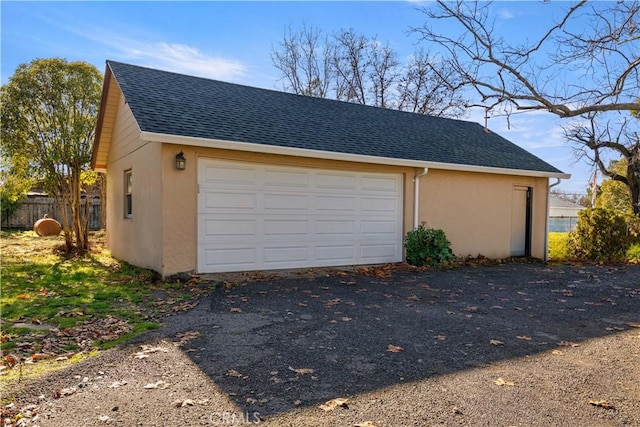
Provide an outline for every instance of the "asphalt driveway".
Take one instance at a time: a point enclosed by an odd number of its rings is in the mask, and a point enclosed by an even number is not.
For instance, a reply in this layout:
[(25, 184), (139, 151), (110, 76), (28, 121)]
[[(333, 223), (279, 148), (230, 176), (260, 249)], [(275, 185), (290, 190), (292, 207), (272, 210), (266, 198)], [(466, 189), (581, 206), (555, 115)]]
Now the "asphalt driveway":
[[(167, 318), (165, 328), (141, 337), (129, 346), (75, 368), (103, 372), (83, 393), (52, 403), (56, 423), (83, 420), (107, 420), (113, 425), (169, 425), (235, 425), (251, 423), (266, 425), (406, 426), (449, 425), (640, 425), (640, 266), (572, 266), (550, 267), (540, 264), (508, 263), (494, 266), (465, 267), (419, 272), (371, 270), (369, 275), (345, 273), (303, 275), (290, 277), (269, 276), (267, 280), (253, 280), (232, 288), (221, 286), (192, 310)], [(154, 391), (153, 402), (141, 385), (154, 375), (172, 384), (171, 389)], [(102, 415), (86, 412), (93, 401), (101, 403), (118, 400), (117, 411)], [(165, 345), (149, 359), (139, 360), (130, 356), (139, 345)], [(202, 403), (172, 409), (168, 403), (181, 393), (193, 395)], [(318, 407), (335, 397), (349, 399), (344, 405), (326, 411)], [(126, 399), (105, 385), (127, 380)], [(64, 385), (62, 373), (49, 380)], [(85, 410), (83, 419), (72, 414)]]
[[(640, 267), (548, 267), (536, 264), (508, 264), (459, 268), (418, 273), (397, 272), (384, 277), (341, 274), (326, 277), (277, 279), (249, 283), (233, 289), (220, 289), (194, 310), (176, 319), (173, 327), (198, 331), (202, 334), (188, 344), (187, 355), (245, 411), (258, 411), (265, 417), (294, 410), (302, 406), (315, 406), (336, 397), (349, 397), (401, 384), (418, 383), (423, 380), (552, 351), (566, 352), (577, 348), (586, 341), (640, 327)], [(625, 398), (633, 408), (633, 423), (640, 425), (640, 387)], [(638, 364), (640, 340), (635, 340), (634, 360), (619, 360), (621, 369), (628, 364)], [(583, 381), (578, 372), (571, 380)], [(478, 385), (469, 384), (470, 392)]]

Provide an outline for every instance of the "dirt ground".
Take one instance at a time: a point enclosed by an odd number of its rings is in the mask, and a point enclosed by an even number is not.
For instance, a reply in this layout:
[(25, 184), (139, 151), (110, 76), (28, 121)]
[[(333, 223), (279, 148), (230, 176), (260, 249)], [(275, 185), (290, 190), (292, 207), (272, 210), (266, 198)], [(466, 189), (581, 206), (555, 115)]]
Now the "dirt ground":
[(132, 342), (13, 389), (15, 401), (8, 409), (22, 413), (23, 419), (6, 425), (75, 426), (190, 426), (205, 425), (332, 426), (420, 426), (443, 425), (503, 426), (640, 426), (640, 266), (547, 266), (539, 264), (508, 263), (499, 265), (370, 275), (345, 273), (299, 277), (269, 276), (269, 280), (252, 281), (231, 289), (221, 287), (191, 310), (166, 318), (163, 328), (139, 337)]

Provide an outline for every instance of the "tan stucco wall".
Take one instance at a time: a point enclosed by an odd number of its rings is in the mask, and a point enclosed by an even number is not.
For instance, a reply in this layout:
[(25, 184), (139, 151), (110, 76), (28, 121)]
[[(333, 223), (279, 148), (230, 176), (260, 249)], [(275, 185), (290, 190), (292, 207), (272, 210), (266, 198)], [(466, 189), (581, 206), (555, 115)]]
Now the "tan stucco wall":
[[(128, 106), (121, 99), (115, 122), (113, 139), (110, 145), (107, 166), (107, 246), (113, 256), (137, 266), (148, 268), (162, 272), (162, 213), (160, 208), (162, 197), (162, 172), (159, 166), (161, 159), (161, 145), (156, 143), (146, 143), (139, 139), (140, 132)], [(126, 170), (131, 170), (133, 177), (132, 197), (133, 201), (133, 218), (125, 218), (124, 175)]]
[(511, 256), (511, 205), (514, 186), (532, 187), (532, 240), (531, 244), (532, 256), (544, 259), (546, 226), (546, 194), (548, 190), (548, 179), (494, 174), (463, 172), (430, 169), (427, 175), (420, 180), (420, 200), (419, 219), (430, 227), (443, 229), (451, 242), (454, 253), (458, 256), (476, 256), (480, 254), (490, 258), (503, 258)]

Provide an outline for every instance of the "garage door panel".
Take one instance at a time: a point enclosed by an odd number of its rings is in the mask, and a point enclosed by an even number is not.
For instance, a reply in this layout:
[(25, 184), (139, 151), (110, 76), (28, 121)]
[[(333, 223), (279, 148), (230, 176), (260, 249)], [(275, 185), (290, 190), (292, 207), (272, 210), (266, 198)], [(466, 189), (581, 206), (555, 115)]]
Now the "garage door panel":
[(248, 192), (211, 191), (201, 190), (203, 203), (200, 204), (199, 209), (201, 213), (211, 212), (213, 210), (229, 210), (233, 209), (250, 210), (255, 210), (258, 204), (256, 194)]
[(257, 221), (254, 219), (219, 219), (215, 218), (211, 219), (203, 220), (203, 226), (206, 238), (214, 238), (226, 236), (239, 236), (243, 235), (250, 236), (254, 236), (257, 231)]
[(301, 211), (305, 211), (309, 209), (309, 197), (305, 194), (294, 194), (272, 193), (264, 193), (264, 207), (266, 210), (279, 211), (289, 211), (294, 210)]
[(393, 256), (397, 250), (397, 246), (393, 244), (380, 244), (363, 244), (361, 247), (361, 257), (364, 259), (386, 259)]
[(309, 258), (309, 247), (305, 245), (289, 245), (285, 246), (277, 245), (265, 245), (263, 252), (264, 254), (264, 260), (265, 264), (273, 264), (278, 263), (280, 264), (290, 262), (308, 262)]
[(215, 272), (322, 266), (333, 266), (402, 261), (402, 176), (398, 174), (377, 174), (352, 171), (334, 171), (200, 159), (198, 174), (198, 272)]
[(272, 238), (277, 238), (283, 236), (298, 236), (303, 237), (309, 235), (310, 230), (309, 221), (305, 219), (297, 219), (299, 220), (291, 219), (286, 220), (276, 219), (264, 219), (264, 234)]
[(241, 185), (254, 184), (257, 180), (257, 171), (250, 167), (241, 165), (227, 166), (219, 164), (215, 166), (205, 166), (204, 176), (205, 174), (205, 182), (212, 183), (218, 182), (227, 185)]
[(318, 211), (341, 212), (353, 212), (357, 211), (357, 200), (352, 197), (346, 196), (318, 195), (315, 198), (315, 209)]
[(385, 198), (377, 197), (378, 198), (370, 197), (361, 197), (361, 211), (368, 213), (393, 213), (397, 212), (398, 206), (398, 198), (394, 197), (383, 197)]
[(394, 236), (397, 232), (398, 223), (390, 220), (361, 220), (361, 233), (364, 235), (374, 235), (376, 236), (385, 235)]
[(316, 177), (316, 188), (321, 189), (332, 189), (353, 190), (357, 190), (357, 177), (350, 173), (343, 173), (335, 172), (331, 173), (327, 172), (317, 172)]
[(213, 268), (222, 267), (223, 269), (215, 271), (232, 271), (224, 269), (238, 267), (251, 269), (253, 265), (255, 265), (257, 261), (258, 248), (246, 246), (246, 247), (215, 249), (207, 249), (203, 251), (205, 259), (206, 265)]
[(356, 258), (355, 257), (356, 250), (354, 245), (332, 245), (328, 246), (315, 246), (315, 258), (321, 262), (334, 261), (338, 261), (351, 260), (352, 263), (355, 263)]
[(264, 182), (266, 186), (282, 186), (291, 188), (308, 187), (310, 178), (308, 173), (302, 172), (267, 169), (265, 172), (265, 177)]
[(398, 191), (399, 187), (399, 181), (393, 177), (368, 176), (364, 175), (362, 179), (362, 190), (369, 191), (383, 191), (388, 192), (395, 195)]
[(357, 221), (352, 219), (342, 219), (344, 220), (336, 219), (334, 220), (330, 219), (325, 220), (315, 220), (315, 233), (319, 236), (329, 236), (331, 237), (349, 235), (355, 235), (357, 231)]

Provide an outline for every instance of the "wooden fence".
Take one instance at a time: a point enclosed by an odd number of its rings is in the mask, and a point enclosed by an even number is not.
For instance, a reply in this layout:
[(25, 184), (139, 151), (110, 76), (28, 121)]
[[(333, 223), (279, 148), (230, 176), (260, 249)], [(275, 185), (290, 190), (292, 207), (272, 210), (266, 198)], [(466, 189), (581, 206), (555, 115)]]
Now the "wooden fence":
[[(57, 219), (62, 225), (60, 212), (54, 198), (38, 196), (36, 197), (29, 197), (23, 201), (18, 209), (12, 214), (1, 218), (0, 224), (3, 229), (32, 229), (35, 222), (46, 214), (51, 218)], [(100, 197), (89, 198), (89, 226), (91, 230), (101, 229), (100, 216)], [(86, 201), (83, 197), (82, 206), (84, 207)]]

